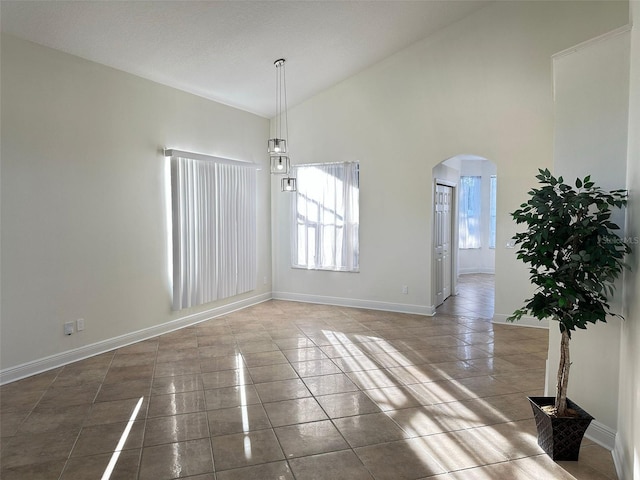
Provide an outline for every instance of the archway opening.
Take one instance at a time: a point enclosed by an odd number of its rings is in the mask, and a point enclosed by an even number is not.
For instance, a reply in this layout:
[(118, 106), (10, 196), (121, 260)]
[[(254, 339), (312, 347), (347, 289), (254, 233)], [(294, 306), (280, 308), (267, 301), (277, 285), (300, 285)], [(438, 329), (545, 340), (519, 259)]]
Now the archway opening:
[(495, 292), (496, 204), (498, 184), (497, 167), (495, 163), (478, 155), (460, 154), (443, 161), (433, 168), (434, 199), (433, 203), (432, 298), (437, 313), (470, 316), (493, 319)]

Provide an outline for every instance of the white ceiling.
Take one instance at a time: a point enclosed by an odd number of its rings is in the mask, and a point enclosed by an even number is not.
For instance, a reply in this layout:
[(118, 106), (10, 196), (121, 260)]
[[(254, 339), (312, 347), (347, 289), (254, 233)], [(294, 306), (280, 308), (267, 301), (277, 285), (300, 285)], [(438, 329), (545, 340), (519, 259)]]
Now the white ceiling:
[(275, 59), (286, 57), (287, 93), (290, 107), (476, 11), (490, 2), (482, 0), (460, 0), (274, 1), (267, 0), (257, 1), (230, 0), (222, 1), (47, 1), (1, 0), (0, 15), (2, 31), (164, 84), (267, 117), (273, 117), (275, 100)]

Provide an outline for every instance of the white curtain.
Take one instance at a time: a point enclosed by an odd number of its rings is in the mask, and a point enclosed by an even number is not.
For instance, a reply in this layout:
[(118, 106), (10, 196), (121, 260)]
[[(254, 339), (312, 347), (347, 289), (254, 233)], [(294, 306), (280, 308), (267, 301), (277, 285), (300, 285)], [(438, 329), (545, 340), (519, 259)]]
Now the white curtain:
[(255, 289), (257, 273), (256, 234), (256, 169), (240, 168), (234, 165), (217, 164), (217, 186), (219, 191), (218, 202), (218, 243), (217, 254), (219, 278), (218, 287), (218, 298), (223, 298), (243, 293)]
[(256, 172), (254, 167), (220, 163), (210, 160), (193, 159), (181, 157), (171, 157), (173, 270), (173, 309), (177, 310), (202, 304), (255, 289), (256, 283)]
[(477, 176), (460, 176), (460, 182), (459, 205), (459, 248), (466, 249), (481, 248), (481, 177)]
[(296, 198), (293, 203), (292, 266), (300, 268), (358, 272), (359, 268), (359, 163), (327, 163), (326, 164), (298, 165), (293, 167), (293, 175), (297, 177), (297, 189)]

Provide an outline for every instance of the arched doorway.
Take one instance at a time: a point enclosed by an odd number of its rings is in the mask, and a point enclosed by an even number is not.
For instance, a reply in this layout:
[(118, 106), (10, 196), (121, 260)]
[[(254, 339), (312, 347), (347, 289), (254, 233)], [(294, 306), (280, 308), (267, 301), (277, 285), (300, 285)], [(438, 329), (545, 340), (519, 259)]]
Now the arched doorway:
[(434, 195), (433, 206), (432, 297), (436, 312), (460, 315), (471, 315), (487, 318), (493, 318), (494, 290), (496, 221), (495, 214), (495, 203), (497, 192), (497, 165), (480, 155), (460, 154), (445, 160), (432, 169)]

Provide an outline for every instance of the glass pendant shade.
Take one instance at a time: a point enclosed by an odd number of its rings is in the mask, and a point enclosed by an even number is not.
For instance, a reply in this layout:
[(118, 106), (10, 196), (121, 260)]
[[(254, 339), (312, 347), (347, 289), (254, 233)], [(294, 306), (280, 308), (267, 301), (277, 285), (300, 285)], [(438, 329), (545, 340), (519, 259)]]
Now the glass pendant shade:
[(290, 177), (286, 177), (281, 180), (282, 184), (282, 191), (285, 192), (294, 192), (297, 190), (296, 185), (296, 178)]
[(290, 168), (290, 164), (289, 157), (285, 155), (279, 155), (270, 157), (271, 163), (271, 174), (280, 174), (285, 175), (289, 173)]
[(268, 140), (268, 152), (273, 155), (277, 155), (282, 154), (287, 152), (286, 139), (273, 138)]

